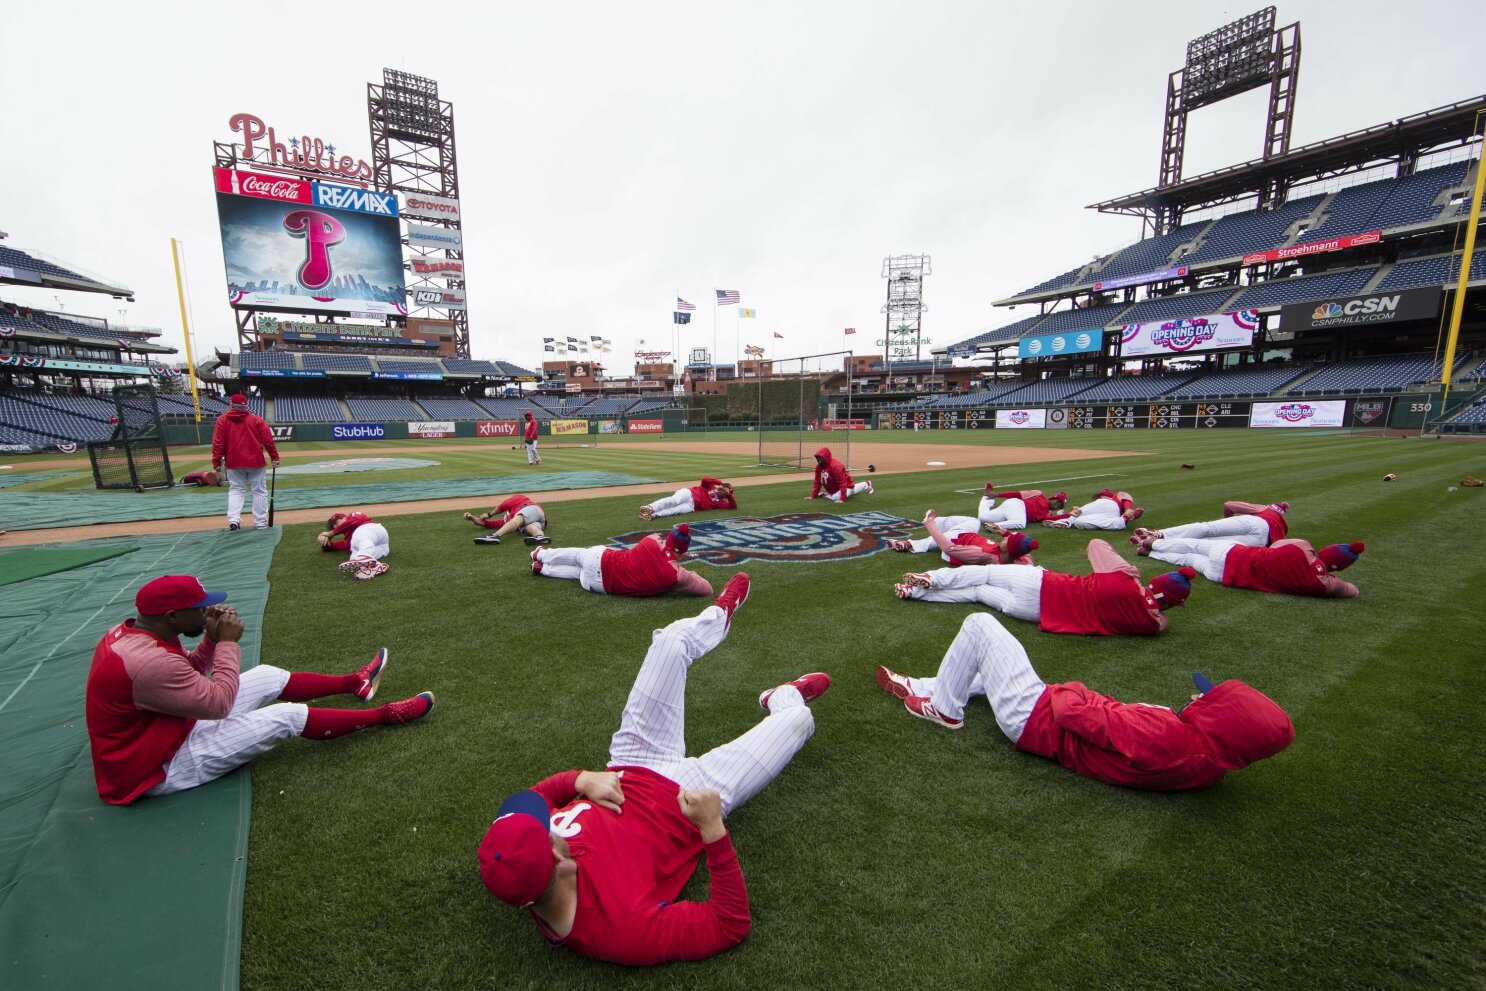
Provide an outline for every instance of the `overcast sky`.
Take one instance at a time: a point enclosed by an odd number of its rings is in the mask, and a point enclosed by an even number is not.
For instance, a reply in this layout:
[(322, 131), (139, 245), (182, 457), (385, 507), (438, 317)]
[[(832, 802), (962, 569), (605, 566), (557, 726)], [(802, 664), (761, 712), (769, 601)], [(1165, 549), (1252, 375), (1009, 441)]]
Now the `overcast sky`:
[[(544, 335), (612, 339), (611, 373), (627, 374), (636, 345), (669, 351), (676, 293), (699, 305), (682, 347), (713, 346), (714, 289), (737, 289), (759, 317), (741, 323), (741, 344), (773, 345), (777, 357), (841, 349), (845, 339), (861, 354), (882, 336), (885, 255), (929, 253), (924, 333), (939, 347), (1024, 316), (988, 304), (1138, 238), (1140, 221), (1086, 211), (1085, 204), (1155, 185), (1166, 82), (1190, 39), (1257, 9), (1257, 4), (1042, 3), (840, 2), (474, 4), (5, 3), (0, 22), (5, 48), (0, 107), (7, 134), (0, 152), (0, 225), (11, 247), (38, 250), (135, 289), (126, 322), (161, 327), (165, 344), (182, 344), (168, 239), (184, 241), (198, 350), (235, 347), (210, 170), (213, 140), (229, 140), (228, 116), (249, 111), (284, 132), (328, 137), (341, 152), (370, 160), (365, 86), (389, 66), (431, 77), (455, 107), (473, 355), (537, 366)], [(1301, 21), (1303, 52), (1293, 143), (1299, 145), (1482, 94), (1486, 3), (1285, 0), (1279, 22)], [(1258, 157), (1267, 88), (1193, 114), (1188, 129), (1186, 175)], [(65, 310), (118, 319), (120, 302), (66, 292)], [(734, 310), (718, 316), (718, 357), (734, 358)], [(4, 298), (55, 308), (51, 292), (3, 287)]]

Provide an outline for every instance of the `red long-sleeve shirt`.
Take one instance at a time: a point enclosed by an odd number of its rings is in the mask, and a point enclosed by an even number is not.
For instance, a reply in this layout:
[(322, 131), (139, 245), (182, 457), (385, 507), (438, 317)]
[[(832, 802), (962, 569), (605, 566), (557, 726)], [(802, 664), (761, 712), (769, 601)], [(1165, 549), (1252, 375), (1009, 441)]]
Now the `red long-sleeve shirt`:
[(848, 471), (840, 461), (834, 458), (828, 447), (823, 447), (816, 452), (817, 456), (824, 458), (824, 464), (818, 464), (813, 480), (811, 498), (817, 498), (823, 487), (827, 494), (834, 494), (838, 492), (849, 492), (854, 483)]
[(1047, 632), (1089, 635), (1156, 635), (1169, 625), (1155, 598), (1141, 579), (1138, 569), (1122, 560), (1107, 541), (1095, 539), (1089, 542), (1087, 554), (1096, 571), (1088, 575), (1070, 575), (1047, 571), (1043, 573), (1040, 594), (1040, 629)]
[(736, 500), (730, 490), (724, 495), (720, 489), (725, 483), (719, 479), (703, 476), (698, 485), (690, 488), (695, 512), (716, 509), (737, 509)]
[(234, 469), (252, 469), (265, 467), (264, 448), (275, 463), (280, 460), (271, 431), (265, 420), (245, 409), (230, 409), (227, 413), (219, 417), (214, 425), (212, 447), (212, 467)]
[(335, 528), (330, 531), (331, 535), (326, 544), (321, 547), (324, 552), (339, 552), (349, 554), (352, 535), (356, 529), (365, 524), (372, 522), (371, 518), (365, 514), (357, 512), (348, 514)]
[(528, 443), (536, 442), (538, 438), (538, 426), (535, 420), (528, 413), (528, 417), (525, 421), (523, 433), (524, 441)]
[(1052, 512), (1050, 505), (1046, 496), (1040, 490), (1029, 490), (1025, 492), (1017, 491), (1003, 492), (997, 493), (1001, 499), (1019, 498), (1024, 504), (1028, 523), (1038, 523), (1049, 518)]
[(508, 497), (496, 506), (494, 511), (504, 514), (499, 520), (493, 519), (478, 518), (474, 521), (486, 529), (497, 529), (512, 519), (525, 506), (534, 505), (534, 501), (524, 494), (515, 494)]
[[(622, 767), (623, 811), (617, 814), (579, 797), (576, 791), (577, 770), (555, 775), (533, 786), (553, 811), (550, 828), (565, 839), (576, 864), (577, 906), (571, 931), (559, 939), (534, 912), (531, 916), (551, 942), (599, 959), (634, 966), (707, 958), (743, 941), (751, 926), (748, 896), (740, 866), (728, 835), (704, 845), (698, 828), (681, 812), (677, 799), (681, 786), (647, 768)], [(708, 858), (711, 892), (708, 902), (675, 901), (704, 852)]]

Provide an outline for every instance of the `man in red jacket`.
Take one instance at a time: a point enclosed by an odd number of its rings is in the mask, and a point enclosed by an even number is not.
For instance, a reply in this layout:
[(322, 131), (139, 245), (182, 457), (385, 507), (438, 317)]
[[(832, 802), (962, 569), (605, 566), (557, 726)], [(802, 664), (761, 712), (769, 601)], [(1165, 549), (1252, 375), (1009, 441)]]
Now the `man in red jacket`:
[(280, 459), (269, 427), (263, 419), (249, 411), (246, 396), (240, 393), (231, 395), (229, 411), (218, 418), (214, 426), (212, 448), (212, 468), (220, 470), (225, 463), (229, 488), (227, 517), (230, 530), (240, 530), (242, 507), (247, 489), (252, 491), (254, 525), (256, 529), (266, 529), (268, 525), (268, 494), (265, 479), (265, 448), (274, 467), (278, 466)]
[[(366, 666), (345, 676), (295, 672), (261, 664), (240, 675), (239, 639), (245, 627), (233, 608), (223, 605), (226, 592), (209, 592), (193, 576), (173, 575), (157, 578), (141, 587), (135, 597), (137, 616), (114, 627), (97, 643), (86, 685), (85, 714), (98, 793), (109, 804), (128, 805), (144, 795), (163, 796), (202, 785), (271, 750), (279, 742), (296, 735), (315, 740), (329, 739), (373, 725), (399, 725), (424, 717), (434, 705), (432, 692), (375, 708), (359, 710), (312, 708), (302, 703), (330, 695), (346, 694), (368, 702), (374, 697), (388, 661), (385, 647)], [(189, 655), (178, 638), (203, 636)]]
[(647, 521), (658, 518), (717, 509), (737, 509), (732, 484), (704, 475), (697, 486), (679, 489), (670, 497), (663, 498), (641, 507), (639, 514), (640, 519)]
[(1168, 627), (1165, 609), (1184, 603), (1190, 592), (1190, 579), (1197, 573), (1189, 568), (1160, 575), (1144, 585), (1137, 567), (1123, 561), (1106, 540), (1090, 540), (1087, 553), (1095, 572), (1087, 575), (1066, 575), (1038, 567), (969, 566), (906, 574), (894, 588), (899, 598), (943, 602), (980, 603), (1018, 619), (1037, 623), (1044, 632), (1090, 635), (1156, 635)]
[(998, 532), (1003, 532), (1023, 529), (1030, 524), (1045, 521), (1054, 511), (1061, 510), (1066, 504), (1066, 493), (1061, 491), (1049, 496), (1038, 490), (1007, 491), (999, 493), (1001, 504), (996, 504), (998, 496), (992, 483), (987, 483), (979, 508), (978, 520)]
[(538, 426), (531, 411), (525, 411), (524, 416), (523, 436), (528, 466), (542, 463), (537, 450), (538, 437)]
[(1288, 531), (1286, 513), (1289, 507), (1289, 502), (1258, 504), (1239, 501), (1229, 501), (1224, 504), (1223, 519), (1180, 525), (1163, 529), (1137, 528), (1130, 540), (1142, 555), (1148, 555), (1152, 542), (1165, 538), (1230, 539), (1247, 546), (1266, 547), (1285, 538)]
[(544, 534), (547, 521), (543, 508), (534, 502), (525, 494), (510, 495), (489, 512), (477, 517), (467, 512), (462, 516), (466, 520), (495, 533), (474, 538), (475, 543), (500, 545), (502, 538), (520, 530), (524, 535), (524, 542), (530, 546), (549, 545), (550, 539)]
[(813, 500), (822, 496), (837, 502), (844, 502), (852, 496), (865, 493), (869, 494), (874, 491), (872, 481), (854, 483), (848, 471), (840, 461), (834, 458), (829, 448), (823, 446), (814, 455), (817, 467), (813, 477), (813, 485), (809, 499)]
[(584, 589), (602, 594), (636, 596), (660, 596), (673, 590), (682, 595), (713, 595), (712, 587), (706, 579), (682, 567), (680, 561), (689, 547), (691, 538), (687, 524), (680, 524), (665, 534), (649, 534), (633, 547), (625, 549), (600, 545), (584, 548), (539, 547), (531, 553), (533, 573), (555, 578), (576, 579)]
[[(687, 757), (684, 730), (685, 686), (690, 665), (721, 643), (750, 588), (747, 574), (737, 573), (729, 580), (721, 596), (698, 616), (680, 620), (655, 633), (611, 741), (606, 772), (567, 770), (507, 799), (479, 845), (477, 856), (482, 879), (490, 893), (512, 907), (524, 908), (548, 941), (587, 956), (631, 966), (707, 958), (743, 941), (751, 926), (748, 893), (724, 820), (774, 779), (813, 734), (815, 721), (808, 705), (827, 690), (831, 680), (823, 673), (808, 674), (760, 694), (758, 703), (768, 715), (742, 736), (698, 757)], [(710, 870), (710, 899), (704, 902), (676, 900), (704, 853)]]
[(1021, 750), (1047, 757), (1085, 776), (1116, 785), (1156, 791), (1199, 789), (1216, 784), (1225, 774), (1281, 752), (1295, 739), (1292, 721), (1274, 701), (1241, 681), (1229, 680), (1215, 686), (1200, 674), (1192, 677), (1200, 693), (1178, 711), (1160, 705), (1120, 702), (1076, 682), (1045, 685), (1035, 671), (1023, 646), (990, 614), (978, 613), (967, 617), (934, 678), (911, 678), (879, 666), (876, 680), (884, 690), (902, 700), (910, 713), (949, 729), (962, 728), (965, 706), (973, 695), (986, 695), (1001, 731)]
[(1155, 540), (1146, 545), (1147, 553), (1154, 559), (1185, 565), (1201, 573), (1210, 580), (1228, 586), (1271, 593), (1313, 597), (1357, 597), (1360, 593), (1357, 586), (1339, 578), (1333, 573), (1351, 566), (1365, 549), (1363, 542), (1330, 545), (1317, 551), (1305, 540), (1291, 538), (1278, 541), (1270, 546), (1247, 546), (1234, 539), (1190, 539), (1167, 538)]

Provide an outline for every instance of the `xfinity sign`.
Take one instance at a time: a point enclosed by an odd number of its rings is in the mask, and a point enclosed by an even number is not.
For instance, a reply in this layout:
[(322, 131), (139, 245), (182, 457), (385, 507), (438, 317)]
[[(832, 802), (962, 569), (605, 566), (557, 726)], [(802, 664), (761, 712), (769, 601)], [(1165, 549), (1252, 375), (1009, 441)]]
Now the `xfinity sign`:
[(343, 186), (316, 181), (312, 186), (315, 205), (388, 217), (398, 217), (396, 194), (378, 192), (360, 188)]
[(1436, 317), (1439, 313), (1443, 295), (1441, 287), (1425, 288), (1288, 305), (1281, 309), (1281, 325), (1284, 330), (1292, 332), (1346, 326), (1401, 322)]

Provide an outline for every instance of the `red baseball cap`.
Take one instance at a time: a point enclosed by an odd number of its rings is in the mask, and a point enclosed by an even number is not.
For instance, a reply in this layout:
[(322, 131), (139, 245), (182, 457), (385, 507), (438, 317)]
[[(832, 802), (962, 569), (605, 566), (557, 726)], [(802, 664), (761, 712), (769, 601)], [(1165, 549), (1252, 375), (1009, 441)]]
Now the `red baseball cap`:
[(247, 408), (248, 403), (246, 395), (239, 393), (234, 393), (229, 398), (229, 405)]
[(167, 575), (152, 580), (139, 589), (135, 598), (136, 609), (140, 615), (151, 616), (186, 609), (202, 608), (222, 602), (227, 599), (228, 593), (220, 591), (208, 592), (196, 577), (185, 575)]
[(529, 790), (514, 794), (505, 800), (477, 850), (482, 881), (493, 896), (514, 907), (527, 907), (540, 898), (550, 882), (557, 857), (549, 836), (550, 807), (539, 793)]

